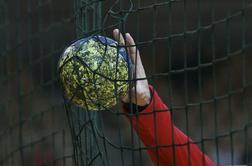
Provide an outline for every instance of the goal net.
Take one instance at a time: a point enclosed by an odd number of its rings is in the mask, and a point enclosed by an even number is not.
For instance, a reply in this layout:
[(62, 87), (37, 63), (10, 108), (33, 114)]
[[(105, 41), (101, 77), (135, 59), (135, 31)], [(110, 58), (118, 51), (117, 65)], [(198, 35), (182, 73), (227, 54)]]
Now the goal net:
[[(46, 166), (92, 166), (152, 166), (153, 162), (148, 152), (151, 150), (155, 151), (157, 166), (164, 160), (159, 155), (159, 151), (171, 148), (175, 151), (181, 147), (191, 144), (198, 146), (200, 150), (218, 165), (252, 165), (252, 55), (252, 0), (221, 0), (217, 1), (207, 0), (117, 0), (112, 1), (94, 0), (76, 0), (72, 1), (60, 0), (23, 0), (0, 0), (0, 149), (0, 165)], [(174, 144), (156, 144), (152, 146), (146, 145), (136, 131), (139, 124), (134, 122), (129, 116), (140, 118), (146, 116), (145, 112), (137, 110), (132, 114), (134, 106), (131, 102), (128, 107), (130, 114), (125, 112), (118, 96), (116, 99), (118, 104), (112, 108), (108, 108), (95, 112), (89, 111), (77, 106), (69, 100), (64, 98), (60, 86), (57, 68), (58, 60), (64, 49), (76, 40), (96, 34), (112, 38), (112, 29), (119, 29), (122, 34), (130, 33), (136, 43), (136, 47), (139, 51), (146, 74), (146, 79), (169, 109), (161, 111), (171, 115), (171, 122), (186, 135), (192, 139), (186, 145)], [(155, 118), (159, 110), (153, 109), (152, 113), (154, 126), (158, 123)], [(176, 156), (172, 153), (172, 163), (176, 166)], [(166, 133), (167, 127), (155, 129)], [(152, 138), (157, 139), (161, 136), (154, 132)], [(136, 83), (137, 79), (134, 78), (128, 82)]]

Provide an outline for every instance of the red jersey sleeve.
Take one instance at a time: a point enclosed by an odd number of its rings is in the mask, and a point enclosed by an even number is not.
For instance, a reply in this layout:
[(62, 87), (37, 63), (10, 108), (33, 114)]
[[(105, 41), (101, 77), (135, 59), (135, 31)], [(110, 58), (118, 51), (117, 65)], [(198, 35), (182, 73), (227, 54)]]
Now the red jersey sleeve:
[[(154, 165), (163, 166), (215, 166), (215, 163), (208, 158), (205, 154), (201, 152), (197, 145), (192, 142), (190, 138), (177, 128), (175, 126), (172, 122), (171, 115), (166, 105), (162, 101), (151, 85), (150, 88), (152, 95), (152, 99), (150, 103), (144, 110), (137, 114), (127, 116), (132, 120), (133, 126), (137, 133), (148, 150), (149, 155), (153, 161)], [(129, 112), (129, 110), (125, 110), (128, 107), (124, 107), (124, 111)]]

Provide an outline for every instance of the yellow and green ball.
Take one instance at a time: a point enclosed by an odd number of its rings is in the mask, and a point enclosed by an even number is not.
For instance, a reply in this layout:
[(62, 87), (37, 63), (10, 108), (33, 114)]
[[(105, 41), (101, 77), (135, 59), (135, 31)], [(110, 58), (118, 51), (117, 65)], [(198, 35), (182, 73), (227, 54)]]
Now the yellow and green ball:
[(112, 107), (117, 103), (118, 98), (127, 94), (129, 87), (128, 80), (130, 76), (130, 69), (131, 63), (124, 48), (118, 46), (117, 42), (107, 37), (96, 35), (78, 40), (66, 48), (59, 60), (58, 68), (60, 79), (64, 92), (66, 98), (78, 106), (86, 109), (87, 110), (97, 111)]

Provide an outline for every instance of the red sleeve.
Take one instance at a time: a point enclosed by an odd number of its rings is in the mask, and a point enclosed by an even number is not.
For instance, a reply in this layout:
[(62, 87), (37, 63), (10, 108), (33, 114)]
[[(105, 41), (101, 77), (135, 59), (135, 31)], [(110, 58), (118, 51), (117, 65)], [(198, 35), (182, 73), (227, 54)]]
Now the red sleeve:
[[(129, 117), (132, 121), (132, 124), (142, 141), (148, 149), (148, 152), (154, 164), (160, 166), (208, 166), (215, 166), (215, 163), (202, 153), (198, 146), (193, 143), (190, 138), (177, 128), (175, 126), (172, 122), (171, 115), (166, 105), (162, 101), (154, 89), (150, 85), (150, 89), (153, 93), (151, 102), (145, 109), (136, 115), (129, 115)], [(124, 110), (127, 112), (130, 110)], [(126, 107), (123, 108), (126, 109)]]

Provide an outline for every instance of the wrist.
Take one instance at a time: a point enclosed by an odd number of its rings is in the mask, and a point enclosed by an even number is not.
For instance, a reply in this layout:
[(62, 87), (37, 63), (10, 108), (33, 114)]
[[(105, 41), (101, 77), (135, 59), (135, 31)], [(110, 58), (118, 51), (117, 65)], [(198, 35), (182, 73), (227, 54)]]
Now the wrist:
[(145, 92), (147, 93), (138, 93), (138, 99), (137, 101), (135, 100), (130, 101), (129, 98), (127, 101), (123, 100), (122, 101), (124, 109), (125, 111), (126, 109), (128, 113), (132, 113), (141, 112), (147, 108), (151, 104), (154, 92), (151, 85), (149, 86), (148, 87), (148, 91), (146, 90)]
[(136, 103), (137, 105), (142, 106), (148, 105), (150, 103), (151, 99), (149, 88), (148, 87), (148, 91), (144, 93), (140, 94), (141, 98), (140, 96), (141, 100)]
[(147, 83), (147, 87), (146, 85), (144, 89), (143, 87), (142, 92), (140, 89), (140, 92), (138, 94), (138, 99), (139, 99), (136, 104), (140, 106), (144, 106), (149, 104), (151, 100), (151, 97), (149, 85)]

